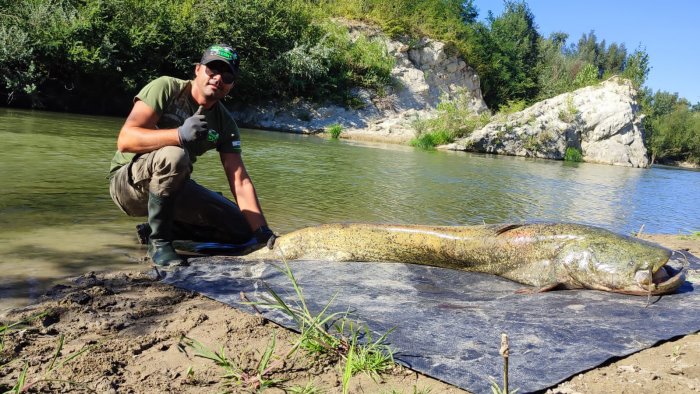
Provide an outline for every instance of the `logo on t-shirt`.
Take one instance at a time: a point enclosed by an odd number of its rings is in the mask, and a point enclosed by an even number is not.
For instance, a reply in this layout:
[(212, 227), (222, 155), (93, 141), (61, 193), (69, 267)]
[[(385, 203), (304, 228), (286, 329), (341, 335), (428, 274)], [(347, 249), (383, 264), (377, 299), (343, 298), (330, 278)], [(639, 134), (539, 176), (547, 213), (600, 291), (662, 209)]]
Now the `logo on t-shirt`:
[(215, 142), (218, 140), (219, 136), (218, 132), (212, 129), (211, 128), (208, 132), (207, 139), (209, 142)]

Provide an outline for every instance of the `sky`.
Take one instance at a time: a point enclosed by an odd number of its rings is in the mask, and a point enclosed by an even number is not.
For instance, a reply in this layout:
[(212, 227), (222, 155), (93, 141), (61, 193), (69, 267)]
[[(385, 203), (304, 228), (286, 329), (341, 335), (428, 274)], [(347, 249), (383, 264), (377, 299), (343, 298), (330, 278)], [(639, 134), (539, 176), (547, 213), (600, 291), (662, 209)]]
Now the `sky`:
[[(594, 30), (598, 42), (605, 40), (607, 46), (614, 42), (620, 44), (624, 43), (628, 54), (639, 48), (644, 49), (649, 56), (651, 69), (645, 85), (655, 92), (659, 90), (675, 93), (689, 100), (692, 104), (700, 102), (700, 0), (525, 0), (534, 17), (538, 32), (545, 37), (556, 31), (568, 33), (567, 45), (576, 42), (584, 34)], [(484, 19), (490, 9), (496, 17), (503, 12), (503, 0), (474, 0), (474, 4), (479, 9), (479, 19)]]

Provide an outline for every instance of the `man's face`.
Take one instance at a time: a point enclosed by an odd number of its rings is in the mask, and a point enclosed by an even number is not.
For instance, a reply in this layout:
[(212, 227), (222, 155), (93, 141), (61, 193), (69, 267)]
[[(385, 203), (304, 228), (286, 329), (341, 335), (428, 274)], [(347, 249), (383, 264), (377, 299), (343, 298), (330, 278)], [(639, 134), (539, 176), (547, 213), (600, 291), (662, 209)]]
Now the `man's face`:
[(206, 65), (198, 64), (195, 70), (195, 83), (199, 89), (206, 98), (219, 100), (225, 97), (230, 91), (234, 85), (233, 77), (228, 66), (223, 62), (214, 61)]

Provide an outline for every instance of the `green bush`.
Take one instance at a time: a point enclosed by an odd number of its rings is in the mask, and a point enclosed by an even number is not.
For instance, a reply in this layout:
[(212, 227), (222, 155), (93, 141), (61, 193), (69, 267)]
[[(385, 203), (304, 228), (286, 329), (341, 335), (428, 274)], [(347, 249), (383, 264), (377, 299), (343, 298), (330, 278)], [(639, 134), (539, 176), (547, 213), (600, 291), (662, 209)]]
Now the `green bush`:
[(583, 66), (576, 75), (573, 82), (573, 88), (576, 89), (588, 86), (593, 85), (599, 82), (598, 77), (598, 69), (592, 64), (588, 63)]
[(342, 126), (339, 124), (332, 124), (327, 130), (327, 131), (331, 136), (334, 139), (340, 138), (339, 137), (342, 132)]
[(582, 152), (578, 148), (572, 147), (567, 147), (565, 153), (564, 157), (564, 161), (571, 162), (582, 162), (583, 160)]
[(444, 130), (439, 130), (437, 131), (424, 133), (413, 139), (409, 141), (409, 145), (418, 148), (426, 150), (430, 150), (435, 148), (436, 146), (446, 144), (452, 142), (454, 139), (452, 135), (448, 132)]
[(430, 148), (435, 146), (452, 142), (454, 139), (468, 136), (476, 129), (482, 127), (490, 121), (490, 114), (486, 113), (479, 115), (474, 113), (470, 106), (470, 96), (465, 92), (461, 92), (451, 99), (445, 96), (441, 102), (437, 105), (437, 116), (434, 118), (415, 121), (413, 125), (418, 136), (414, 141), (413, 146), (426, 147)]
[(700, 112), (691, 111), (686, 104), (679, 103), (672, 112), (662, 115), (651, 121), (653, 129), (653, 133), (650, 139), (650, 149), (655, 160), (663, 162), (666, 161), (687, 161), (696, 164), (700, 164)]

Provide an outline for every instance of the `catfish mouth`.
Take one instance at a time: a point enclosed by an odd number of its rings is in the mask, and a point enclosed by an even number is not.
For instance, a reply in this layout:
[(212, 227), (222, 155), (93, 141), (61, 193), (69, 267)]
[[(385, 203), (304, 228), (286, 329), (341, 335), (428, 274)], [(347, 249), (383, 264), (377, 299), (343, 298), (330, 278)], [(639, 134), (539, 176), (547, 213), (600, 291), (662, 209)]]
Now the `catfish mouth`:
[(674, 251), (670, 259), (655, 272), (651, 276), (651, 280), (649, 280), (650, 275), (650, 271), (646, 270), (637, 271), (635, 275), (635, 279), (641, 290), (624, 291), (624, 293), (642, 295), (659, 295), (670, 294), (676, 291), (685, 281), (685, 277), (687, 269), (687, 258), (680, 252)]

